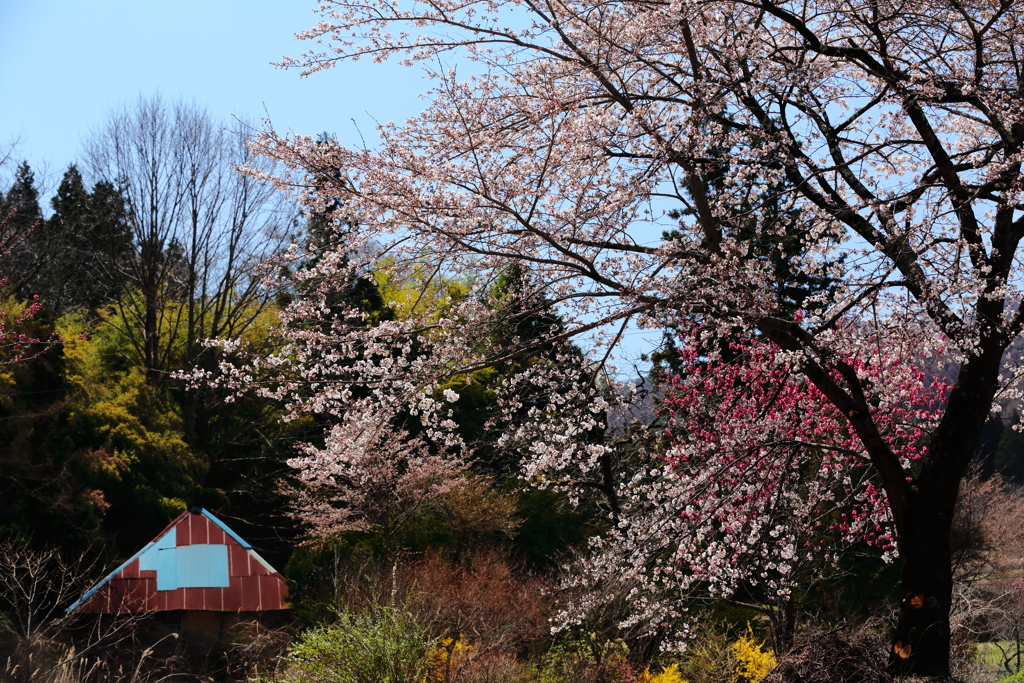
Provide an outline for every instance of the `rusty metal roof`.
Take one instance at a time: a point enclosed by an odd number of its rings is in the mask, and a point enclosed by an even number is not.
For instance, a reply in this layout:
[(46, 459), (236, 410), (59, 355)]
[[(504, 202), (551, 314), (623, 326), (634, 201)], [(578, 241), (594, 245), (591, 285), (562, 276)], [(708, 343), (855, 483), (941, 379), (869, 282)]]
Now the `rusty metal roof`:
[(176, 610), (195, 610), (244, 612), (287, 609), (286, 587), (283, 577), (246, 542), (210, 512), (198, 507), (182, 513), (148, 544), (87, 592), (67, 610), (88, 613), (118, 614)]

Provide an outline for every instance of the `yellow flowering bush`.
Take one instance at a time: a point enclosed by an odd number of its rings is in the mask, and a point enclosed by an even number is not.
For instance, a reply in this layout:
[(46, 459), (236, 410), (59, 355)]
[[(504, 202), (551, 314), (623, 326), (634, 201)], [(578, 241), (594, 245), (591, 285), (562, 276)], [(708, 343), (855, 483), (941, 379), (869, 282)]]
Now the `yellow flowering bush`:
[(475, 653), (475, 648), (464, 641), (460, 635), (458, 639), (449, 638), (441, 641), (436, 648), (429, 651), (427, 655), (427, 672), (420, 683), (447, 683), (455, 678), (460, 668), (469, 662)]
[(686, 683), (678, 669), (678, 664), (672, 664), (656, 674), (650, 674), (649, 666), (638, 678), (638, 683)]
[(737, 664), (731, 683), (759, 683), (777, 663), (775, 656), (769, 651), (763, 650), (763, 644), (755, 641), (748, 625), (748, 634), (741, 637), (731, 644), (730, 648)]

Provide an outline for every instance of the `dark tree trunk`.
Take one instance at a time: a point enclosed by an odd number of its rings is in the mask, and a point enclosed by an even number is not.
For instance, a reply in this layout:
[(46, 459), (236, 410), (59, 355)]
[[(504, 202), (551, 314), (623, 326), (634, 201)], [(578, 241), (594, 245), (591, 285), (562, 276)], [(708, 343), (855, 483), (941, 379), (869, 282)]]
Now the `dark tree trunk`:
[(912, 506), (911, 518), (900, 533), (899, 546), (902, 563), (899, 615), (893, 637), (889, 658), (891, 671), (900, 675), (949, 676), (950, 635), (950, 611), (953, 588), (949, 539), (953, 508), (946, 500), (937, 505), (923, 499), (920, 504)]
[(950, 618), (953, 585), (950, 534), (960, 484), (976, 449), (995, 394), (1003, 346), (991, 343), (985, 351), (970, 359), (963, 365), (951, 390), (943, 418), (931, 436), (928, 451), (922, 459), (916, 479), (903, 492), (903, 500), (889, 499), (897, 522), (898, 546), (902, 563), (899, 614), (891, 645), (890, 668), (895, 674), (948, 677), (951, 635)]
[(145, 308), (143, 325), (144, 349), (144, 360), (146, 367), (146, 375), (148, 384), (156, 386), (160, 379), (159, 354), (159, 307), (157, 285), (154, 283), (146, 288), (144, 304)]
[[(844, 378), (841, 385), (824, 366), (810, 360), (802, 371), (848, 419), (868, 453), (885, 491), (898, 536), (897, 542), (902, 564), (900, 613), (891, 643), (890, 664), (893, 673), (926, 676), (948, 676), (951, 632), (949, 619), (952, 593), (952, 575), (950, 533), (960, 483), (976, 449), (998, 385), (1000, 361), (1009, 339), (997, 328), (985, 328), (979, 350), (963, 364), (950, 391), (944, 415), (928, 439), (928, 448), (919, 462), (908, 467), (901, 463), (873, 420), (863, 381), (852, 366), (830, 358), (832, 371)], [(800, 350), (804, 331), (787, 322), (767, 318), (761, 322), (761, 332), (784, 349)], [(979, 312), (987, 319), (1002, 318), (1001, 304)]]

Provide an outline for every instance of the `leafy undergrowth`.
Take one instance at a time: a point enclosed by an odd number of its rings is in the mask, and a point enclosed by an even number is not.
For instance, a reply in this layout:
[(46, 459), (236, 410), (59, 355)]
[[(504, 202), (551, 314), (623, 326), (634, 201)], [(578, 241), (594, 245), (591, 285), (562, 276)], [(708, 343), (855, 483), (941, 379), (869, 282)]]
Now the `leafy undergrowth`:
[[(749, 633), (731, 642), (718, 642), (716, 650), (707, 644), (697, 652), (671, 660), (642, 665), (632, 659), (629, 647), (621, 640), (601, 639), (591, 632), (578, 632), (564, 636), (541, 656), (521, 658), (510, 652), (488, 652), (463, 636), (456, 639), (430, 639), (407, 605), (379, 608), (362, 615), (344, 615), (332, 626), (310, 630), (290, 650), (283, 669), (273, 683), (706, 683), (759, 683), (775, 664), (775, 657)], [(720, 654), (714, 662), (706, 659), (713, 650)]]

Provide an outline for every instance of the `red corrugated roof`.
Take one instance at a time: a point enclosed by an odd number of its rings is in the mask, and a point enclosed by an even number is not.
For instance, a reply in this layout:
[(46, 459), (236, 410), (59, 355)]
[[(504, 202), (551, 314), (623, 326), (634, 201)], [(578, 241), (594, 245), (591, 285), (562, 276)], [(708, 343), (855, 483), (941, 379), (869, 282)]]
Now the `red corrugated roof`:
[[(252, 549), (250, 545), (209, 512), (200, 508), (193, 508), (177, 517), (145, 547), (86, 593), (68, 609), (88, 613), (118, 614), (176, 610), (198, 610), (239, 612), (278, 610), (288, 608), (286, 585), (282, 576)], [(188, 546), (203, 546), (180, 551)]]

